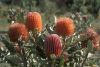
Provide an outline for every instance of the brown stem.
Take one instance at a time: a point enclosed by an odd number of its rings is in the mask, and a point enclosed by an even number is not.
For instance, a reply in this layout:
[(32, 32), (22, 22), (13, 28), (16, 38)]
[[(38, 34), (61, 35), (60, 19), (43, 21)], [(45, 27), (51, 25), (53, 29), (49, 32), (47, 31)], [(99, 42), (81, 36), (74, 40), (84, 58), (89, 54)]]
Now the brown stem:
[(52, 59), (50, 64), (52, 64), (49, 66), (54, 67), (55, 67), (55, 59)]
[(27, 67), (27, 61), (24, 49), (23, 47), (22, 50), (21, 56), (24, 66), (25, 67)]
[(81, 63), (81, 67), (83, 67), (85, 62), (86, 62), (89, 51), (89, 49), (86, 54), (82, 64)]
[(66, 37), (64, 35), (63, 40), (63, 49), (65, 49), (66, 45)]

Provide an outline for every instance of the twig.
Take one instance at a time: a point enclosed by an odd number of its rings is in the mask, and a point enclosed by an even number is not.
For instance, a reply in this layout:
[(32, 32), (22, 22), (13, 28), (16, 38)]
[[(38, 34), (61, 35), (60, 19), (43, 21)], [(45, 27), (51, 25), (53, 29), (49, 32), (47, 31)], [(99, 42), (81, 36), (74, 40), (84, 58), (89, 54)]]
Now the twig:
[(89, 49), (86, 54), (82, 64), (81, 63), (81, 67), (83, 67), (83, 66), (87, 59), (88, 53), (89, 55)]
[(27, 61), (25, 53), (24, 48), (22, 48), (22, 52), (21, 56), (24, 66), (25, 67), (27, 67)]
[(55, 59), (51, 61), (51, 67), (55, 67)]

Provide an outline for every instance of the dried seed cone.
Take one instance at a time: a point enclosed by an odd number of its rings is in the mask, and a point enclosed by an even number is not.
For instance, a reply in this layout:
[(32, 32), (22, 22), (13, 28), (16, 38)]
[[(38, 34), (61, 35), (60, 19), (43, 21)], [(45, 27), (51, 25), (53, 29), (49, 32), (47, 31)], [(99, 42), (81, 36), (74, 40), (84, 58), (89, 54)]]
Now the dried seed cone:
[(94, 48), (97, 48), (99, 45), (99, 34), (98, 36), (97, 32), (94, 31), (93, 28), (87, 28), (86, 33), (89, 38), (93, 43)]
[(25, 25), (21, 23), (14, 23), (10, 25), (8, 33), (9, 36), (11, 41), (13, 42), (17, 42), (20, 37), (21, 37), (21, 40), (26, 41), (28, 38), (28, 32)]
[(60, 57), (62, 52), (62, 44), (60, 39), (58, 35), (56, 34), (50, 34), (52, 35), (48, 35), (45, 40), (45, 45), (44, 46), (45, 52), (47, 57), (50, 57), (51, 54), (55, 54), (56, 57)]
[(26, 21), (27, 19), (26, 25), (28, 29), (28, 30), (32, 30), (37, 29), (38, 32), (41, 32), (42, 30), (42, 22), (41, 15), (37, 12), (29, 12), (27, 15)]
[(72, 19), (70, 18), (60, 18), (59, 20), (58, 18), (55, 28), (55, 30), (58, 35), (64, 36), (68, 36), (73, 35), (75, 27), (75, 26)]

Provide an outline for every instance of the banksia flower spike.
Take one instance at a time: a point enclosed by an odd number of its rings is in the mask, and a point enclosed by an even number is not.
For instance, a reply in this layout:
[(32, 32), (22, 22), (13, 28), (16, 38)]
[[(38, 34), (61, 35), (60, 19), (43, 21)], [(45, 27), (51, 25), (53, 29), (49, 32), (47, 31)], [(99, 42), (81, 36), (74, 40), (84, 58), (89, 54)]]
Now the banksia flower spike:
[(28, 29), (28, 30), (32, 30), (37, 29), (38, 32), (41, 32), (42, 30), (42, 22), (41, 15), (37, 12), (29, 12), (26, 17), (26, 22), (27, 20), (26, 25)]
[(72, 19), (70, 18), (60, 18), (59, 20), (58, 18), (55, 28), (55, 30), (58, 35), (64, 36), (68, 36), (73, 35), (75, 27), (75, 26)]
[(52, 35), (48, 35), (45, 40), (45, 45), (44, 46), (45, 52), (47, 57), (50, 57), (51, 54), (53, 54), (57, 57), (61, 57), (60, 56), (62, 52), (62, 44), (60, 39), (58, 35), (56, 34), (50, 34)]
[(8, 33), (9, 36), (11, 41), (13, 42), (17, 42), (20, 37), (21, 37), (21, 40), (26, 41), (28, 38), (28, 32), (25, 25), (21, 23), (14, 23), (10, 25)]
[(99, 46), (99, 35), (96, 33), (98, 32), (96, 32), (91, 28), (87, 28), (86, 33), (88, 37), (93, 43), (93, 47), (95, 48)]

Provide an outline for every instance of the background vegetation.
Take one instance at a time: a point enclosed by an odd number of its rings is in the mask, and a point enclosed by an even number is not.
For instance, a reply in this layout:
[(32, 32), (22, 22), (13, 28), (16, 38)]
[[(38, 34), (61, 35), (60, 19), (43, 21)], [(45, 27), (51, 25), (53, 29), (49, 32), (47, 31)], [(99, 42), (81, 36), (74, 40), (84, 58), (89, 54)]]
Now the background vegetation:
[[(17, 10), (15, 9), (19, 10), (21, 9), (27, 11), (37, 11), (42, 13), (44, 17), (47, 16), (51, 18), (52, 18), (52, 15), (57, 15), (58, 17), (62, 15), (64, 16), (68, 16), (72, 14), (74, 14), (78, 12), (80, 12), (85, 15), (89, 15), (94, 17), (95, 19), (93, 25), (94, 26), (97, 28), (99, 27), (100, 21), (99, 22), (100, 16), (100, 0), (41, 0), (43, 1), (39, 0), (29, 0), (31, 1), (23, 0), (0, 0), (0, 28), (1, 26), (0, 30), (2, 30), (2, 26), (6, 28), (4, 29), (7, 29), (6, 26), (8, 19), (8, 12), (10, 9)], [(44, 18), (44, 23), (48, 22), (47, 21), (46, 22)], [(1, 25), (2, 24), (4, 25)], [(97, 25), (94, 25), (95, 24)]]

